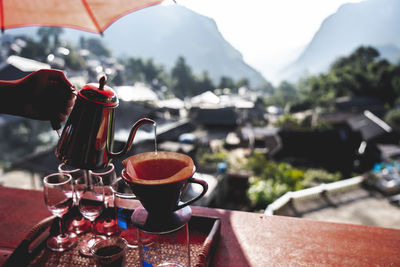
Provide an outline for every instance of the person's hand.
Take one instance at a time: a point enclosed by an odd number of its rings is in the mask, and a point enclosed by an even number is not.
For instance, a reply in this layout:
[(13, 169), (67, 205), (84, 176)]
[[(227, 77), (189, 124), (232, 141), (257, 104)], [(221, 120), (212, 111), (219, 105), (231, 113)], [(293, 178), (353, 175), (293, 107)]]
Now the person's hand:
[(65, 121), (68, 116), (71, 112), (76, 98), (76, 92), (74, 87), (67, 79), (63, 72), (59, 70), (43, 69), (32, 73), (17, 82), (17, 86), (19, 90), (19, 95), (22, 106), (19, 115), (29, 118), (40, 120), (47, 120), (51, 121), (54, 128), (60, 128), (60, 122)]

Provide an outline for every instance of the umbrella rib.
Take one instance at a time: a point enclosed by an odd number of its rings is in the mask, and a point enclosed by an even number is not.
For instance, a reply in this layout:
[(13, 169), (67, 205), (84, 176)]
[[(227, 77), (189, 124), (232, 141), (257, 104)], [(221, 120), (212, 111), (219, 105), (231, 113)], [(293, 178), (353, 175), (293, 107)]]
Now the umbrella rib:
[(93, 22), (95, 26), (96, 27), (98, 32), (102, 35), (103, 34), (101, 29), (91, 9), (90, 8), (90, 7), (86, 0), (82, 0), (82, 2), (86, 9), (88, 13), (88, 14)]

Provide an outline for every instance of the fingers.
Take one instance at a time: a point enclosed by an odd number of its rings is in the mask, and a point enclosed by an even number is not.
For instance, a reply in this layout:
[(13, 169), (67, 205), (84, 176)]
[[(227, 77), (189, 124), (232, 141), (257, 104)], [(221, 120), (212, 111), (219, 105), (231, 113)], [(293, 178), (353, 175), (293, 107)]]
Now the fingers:
[(75, 91), (75, 88), (69, 81), (66, 77), (63, 71), (53, 69), (50, 73), (49, 71), (49, 80), (52, 80), (60, 83), (63, 84), (72, 91)]
[(59, 118), (60, 122), (61, 122), (65, 121), (68, 117), (69, 116), (63, 113), (61, 113), (60, 115), (59, 113)]
[(76, 99), (76, 92), (75, 88), (68, 80), (63, 72), (59, 70), (50, 70), (52, 71), (47, 73), (49, 74), (48, 78), (53, 84), (53, 88), (57, 87), (58, 89), (62, 89), (63, 93), (57, 96), (62, 98), (58, 101), (62, 101), (61, 108), (59, 112), (60, 112), (58, 116), (60, 121), (65, 121), (71, 112), (75, 103)]
[(71, 113), (75, 103), (76, 99), (76, 95), (72, 94), (71, 93), (71, 98), (69, 99), (63, 112), (59, 114), (59, 120), (62, 122), (66, 120), (70, 113)]
[(67, 116), (72, 112), (73, 106), (69, 106), (71, 107), (67, 107), (64, 113), (61, 113), (66, 116)]
[(21, 100), (22, 106), (22, 110), (19, 114), (24, 117), (41, 120), (56, 120), (65, 121), (71, 112), (76, 100), (76, 91), (73, 85), (68, 80), (63, 72), (59, 70), (47, 69), (42, 69), (28, 75), (19, 81), (19, 88), (21, 88), (21, 95), (25, 97)]
[(76, 100), (76, 96), (75, 94), (71, 94), (71, 96), (68, 101), (66, 106), (67, 108), (75, 106), (74, 105)]

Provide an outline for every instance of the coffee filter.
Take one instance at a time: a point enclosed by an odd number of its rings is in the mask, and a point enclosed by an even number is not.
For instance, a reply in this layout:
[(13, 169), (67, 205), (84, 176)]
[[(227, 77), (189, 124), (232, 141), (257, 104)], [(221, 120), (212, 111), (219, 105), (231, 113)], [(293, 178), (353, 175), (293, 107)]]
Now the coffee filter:
[[(152, 152), (142, 153), (129, 157), (122, 161), (125, 168), (124, 172), (124, 176), (128, 178), (136, 183), (151, 184), (155, 184), (166, 183), (190, 177), (195, 173), (195, 167), (193, 161), (189, 156), (183, 154), (172, 152), (160, 151), (156, 153)], [(164, 177), (161, 179), (141, 179), (141, 177), (145, 175), (139, 170), (138, 166), (147, 161), (153, 161), (156, 159), (172, 159), (183, 162), (186, 166), (170, 174), (170, 176)], [(155, 165), (154, 168), (158, 168)]]

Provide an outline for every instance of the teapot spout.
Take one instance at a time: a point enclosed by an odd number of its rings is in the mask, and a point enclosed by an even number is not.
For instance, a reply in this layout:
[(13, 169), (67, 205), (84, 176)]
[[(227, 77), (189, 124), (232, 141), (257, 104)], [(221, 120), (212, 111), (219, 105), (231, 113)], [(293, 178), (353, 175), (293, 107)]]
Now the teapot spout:
[(139, 127), (145, 124), (151, 124), (155, 125), (156, 123), (155, 121), (147, 118), (143, 118), (139, 120), (132, 126), (127, 142), (121, 151), (116, 153), (110, 151), (110, 157), (112, 158), (119, 157), (125, 154), (131, 149), (133, 142), (134, 138)]

